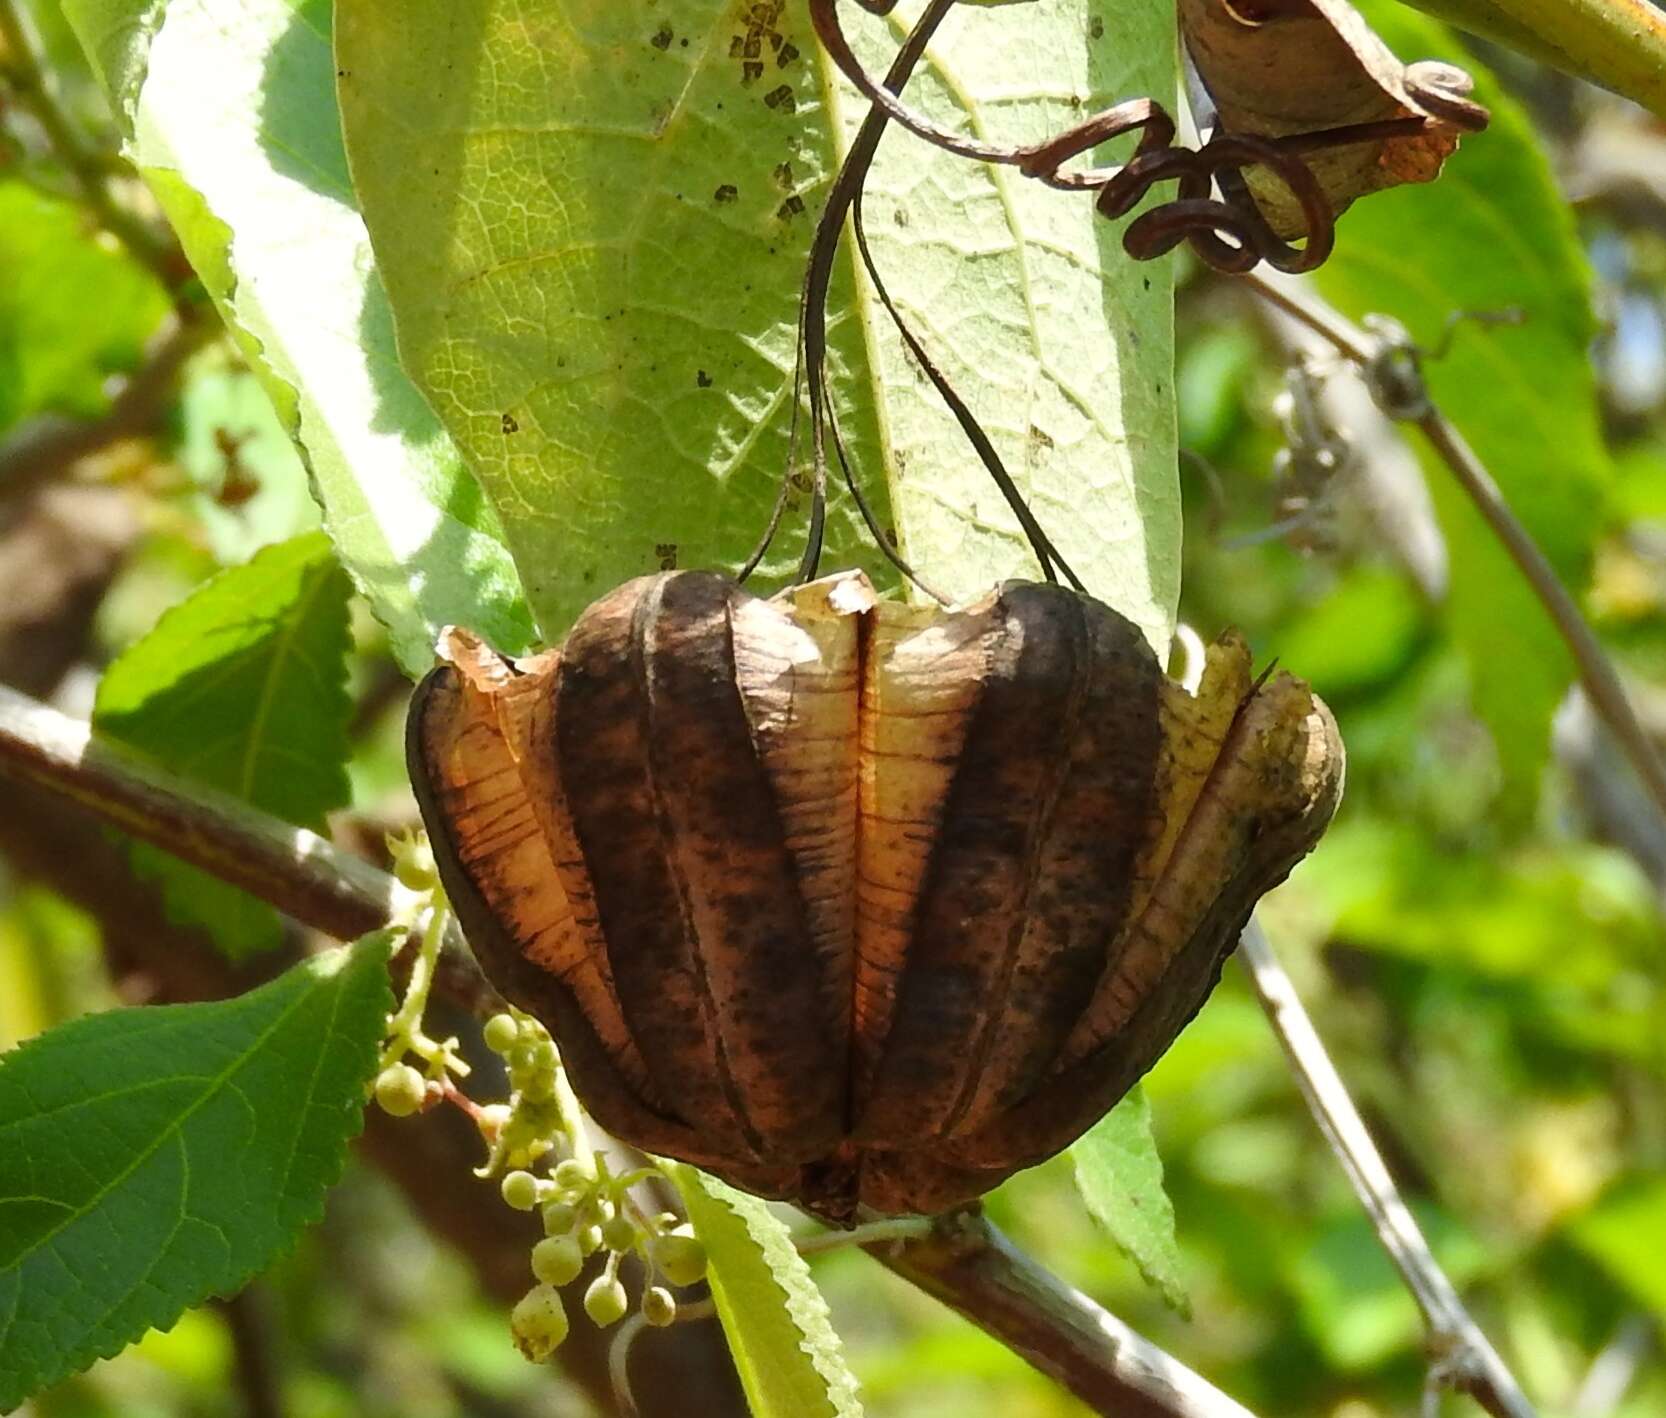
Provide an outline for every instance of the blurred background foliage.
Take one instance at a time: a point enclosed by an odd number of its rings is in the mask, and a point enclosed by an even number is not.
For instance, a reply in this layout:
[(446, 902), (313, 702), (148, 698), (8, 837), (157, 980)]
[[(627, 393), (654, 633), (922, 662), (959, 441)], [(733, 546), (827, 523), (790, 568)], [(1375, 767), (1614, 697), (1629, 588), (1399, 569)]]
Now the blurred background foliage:
[[(1330, 457), (1315, 460), (1305, 390), (1345, 398), (1346, 375), (1291, 381), (1295, 337), (1227, 282), (1190, 270), (1178, 308), (1186, 552), (1182, 619), (1206, 637), (1236, 623), (1266, 659), (1309, 677), (1338, 714), (1350, 752), (1348, 797), (1329, 839), (1264, 910), (1319, 1025), (1444, 1262), (1544, 1412), (1569, 1418), (1658, 1418), (1666, 1406), (1666, 1007), (1662, 917), (1666, 841), (1576, 694), (1507, 742), (1509, 714), (1477, 715), (1480, 704), (1529, 705), (1565, 672), (1487, 550), (1445, 531), (1419, 463), (1361, 402), (1319, 413)], [(61, 109), (83, 136), (78, 171), (9, 90), (0, 86), (0, 678), (87, 715), (101, 670), (216, 571), (317, 525), (304, 470), (274, 414), (186, 270), (113, 241), (88, 206), (89, 176), (145, 211), (82, 55), (51, 0), (24, 7)], [(1418, 1317), (1304, 1111), (1274, 1040), (1236, 970), (1147, 1082), (1179, 1228), (1191, 1318), (1170, 1312), (1085, 1214), (1062, 1159), (1018, 1178), (989, 1202), (994, 1217), (1045, 1263), (1262, 1414), (1373, 1418), (1417, 1412), (1426, 1365)], [(255, 1414), (548, 1415), (589, 1411), (583, 1391), (514, 1354), (492, 1278), (415, 1214), (371, 1145), (297, 1252), (236, 1301), (205, 1308), (29, 1405), (42, 1418)], [(1628, 103), (1493, 48), (1470, 52), (1523, 107), (1594, 272), (1590, 353), (1602, 426), (1589, 440), (1580, 390), (1537, 392), (1540, 528), (1662, 741), (1666, 724), (1666, 131)], [(103, 837), (67, 827), (20, 796), (0, 800), (0, 1049), (85, 1010), (223, 989), (226, 963), (198, 972), (201, 936), (170, 928)], [(1052, 1415), (1083, 1411), (1020, 1359), (857, 1254), (816, 1262), (872, 1411), (885, 1415)], [(1344, 219), (1330, 293), (1395, 313), (1433, 344), (1448, 314), (1486, 312), (1486, 239), (1451, 221), (1449, 277), (1417, 312), (1368, 302), (1405, 275), (1397, 235), (1441, 223), (1443, 185), (1388, 196)], [(405, 684), (374, 621), (352, 607), (351, 807), (332, 818), (337, 836), (374, 854), (384, 831), (414, 817), (398, 754)], [(1429, 366), (1437, 390), (1481, 411), (1504, 397), (1460, 353), (1489, 330), (1464, 325)], [(1449, 181), (1509, 209), (1521, 164), (1490, 158), (1478, 138)], [(1498, 605), (1459, 616), (1450, 600), (1480, 565)], [(170, 377), (117, 393), (169, 340)], [(260, 961), (235, 966), (233, 984), (261, 977)], [(1409, 36), (1444, 44), (1425, 20)]]

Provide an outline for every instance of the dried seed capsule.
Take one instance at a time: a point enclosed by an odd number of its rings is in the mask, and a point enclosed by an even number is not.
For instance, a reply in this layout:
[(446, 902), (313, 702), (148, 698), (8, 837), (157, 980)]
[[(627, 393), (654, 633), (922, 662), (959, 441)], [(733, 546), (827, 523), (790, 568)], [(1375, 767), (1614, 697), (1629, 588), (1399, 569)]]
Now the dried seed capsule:
[(1341, 791), (1342, 751), (1326, 709), (1289, 675), (1254, 680), (1246, 646), (1227, 635), (1212, 649), (1196, 696), (1166, 678), (1139, 629), (1103, 605), (1062, 587), (1013, 583), (953, 611), (878, 603), (861, 576), (835, 577), (762, 601), (718, 575), (690, 572), (649, 577), (616, 589), (585, 611), (559, 650), (512, 665), (458, 630), (412, 703), (410, 766), (445, 885), (486, 971), (508, 998), (551, 1030), (574, 1088), (605, 1128), (645, 1150), (698, 1164), (753, 1192), (791, 1198), (831, 1220), (848, 1220), (860, 1204), (880, 1213), (943, 1211), (1068, 1145), (1128, 1091), (1204, 1001), (1254, 904), (1317, 841)]

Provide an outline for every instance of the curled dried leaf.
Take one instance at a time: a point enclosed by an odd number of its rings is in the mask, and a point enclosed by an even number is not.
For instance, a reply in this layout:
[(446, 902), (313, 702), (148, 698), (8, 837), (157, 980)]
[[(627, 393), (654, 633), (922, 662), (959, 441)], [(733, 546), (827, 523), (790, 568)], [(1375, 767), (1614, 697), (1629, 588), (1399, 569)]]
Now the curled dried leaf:
[[(1337, 215), (1356, 198), (1399, 183), (1432, 181), (1463, 133), (1486, 126), (1487, 110), (1467, 99), (1470, 77), (1455, 66), (1435, 62), (1401, 63), (1346, 0), (1179, 0), (1180, 21), (1189, 55), (1224, 127), (1232, 132), (1282, 140), (1297, 140), (1359, 128), (1359, 142), (1302, 145), (1307, 164)], [(1257, 167), (1243, 175), (1249, 191), (1271, 228), (1285, 239), (1303, 235), (1309, 223), (1289, 186)]]

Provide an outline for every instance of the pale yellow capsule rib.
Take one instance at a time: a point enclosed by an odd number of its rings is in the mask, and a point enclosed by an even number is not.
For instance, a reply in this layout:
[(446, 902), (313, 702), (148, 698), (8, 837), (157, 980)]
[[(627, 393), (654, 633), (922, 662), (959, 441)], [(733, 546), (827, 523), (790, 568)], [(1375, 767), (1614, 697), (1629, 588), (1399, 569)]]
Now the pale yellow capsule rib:
[(937, 608), (881, 604), (869, 615), (860, 716), (860, 806), (857, 877), (857, 942), (854, 996), (857, 1100), (860, 1107), (889, 1030), (912, 933), (914, 915), (973, 710), (977, 704), (995, 624), (990, 598), (964, 611), (947, 613)]
[[(1210, 767), (1192, 783), (1186, 783), (1178, 799), (1164, 860), (1142, 903), (1109, 952), (1110, 965), (1059, 1057), (1058, 1072), (1082, 1060), (1123, 1029), (1136, 1009), (1158, 986), (1173, 957), (1190, 941), (1226, 884), (1235, 878), (1254, 847), (1256, 836), (1308, 810), (1315, 801), (1334, 801), (1332, 791), (1323, 787), (1341, 759), (1333, 726), (1304, 683), (1282, 675), (1257, 692), (1233, 722)], [(1195, 721), (1199, 756), (1222, 707), (1205, 703), (1206, 677)], [(1223, 655), (1220, 672), (1226, 685), (1237, 670)]]
[[(553, 651), (522, 663), (517, 674), (472, 633), (452, 628), (441, 641), (440, 651), (461, 673), (468, 726), (460, 742), (459, 772), (485, 774), (473, 788), (447, 774), (447, 789), (496, 796), (499, 821), (485, 820), (479, 811), (450, 814), (461, 855), (509, 927), (524, 957), (559, 978), (571, 991), (621, 1075), (645, 1097), (651, 1096), (646, 1066), (624, 1022), (598, 931), (579, 916), (569, 882), (585, 890), (583, 870), (562, 872), (558, 858), (566, 816), (558, 785), (536, 751), (534, 728), (551, 703), (547, 685), (558, 658)], [(496, 885), (489, 890), (480, 872)]]
[(770, 601), (746, 600), (737, 604), (731, 618), (736, 679), (755, 744), (775, 794), (787, 849), (791, 855), (820, 975), (820, 989), (830, 1037), (839, 1042), (838, 1069), (846, 1070), (855, 962), (859, 660), (863, 616), (877, 600), (868, 579), (857, 571), (789, 589)]

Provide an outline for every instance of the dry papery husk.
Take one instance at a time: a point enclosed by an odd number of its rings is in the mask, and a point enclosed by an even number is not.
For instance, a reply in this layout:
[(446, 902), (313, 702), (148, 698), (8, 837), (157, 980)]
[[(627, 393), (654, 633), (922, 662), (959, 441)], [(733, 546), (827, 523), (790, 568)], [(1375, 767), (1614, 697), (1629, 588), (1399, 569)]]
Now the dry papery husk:
[[(1308, 164), (1338, 216), (1357, 198), (1398, 184), (1431, 182), (1457, 147), (1461, 128), (1444, 122), (1444, 106), (1410, 78), (1419, 71), (1443, 78), (1455, 96), (1467, 90), (1468, 78), (1450, 65), (1407, 65), (1394, 55), (1347, 0), (1179, 0), (1179, 19), (1187, 50), (1227, 131), (1280, 139), (1343, 126), (1417, 117), (1428, 125), (1419, 133), (1342, 145), (1308, 154)], [(1287, 240), (1307, 234), (1300, 201), (1274, 175), (1253, 167), (1246, 174), (1251, 193), (1273, 231)]]
[(1195, 697), (1168, 678), (1135, 625), (1092, 599), (1057, 586), (1010, 582), (971, 605), (948, 610), (879, 601), (861, 574), (836, 575), (762, 600), (722, 575), (685, 571), (632, 580), (590, 606), (558, 650), (512, 663), (461, 629), (441, 638), (442, 664), (417, 689), (409, 722), (410, 769), (449, 894), (484, 968), (505, 996), (551, 1028), (576, 1091), (602, 1126), (643, 1150), (691, 1162), (763, 1196), (791, 1199), (836, 1222), (871, 1213), (938, 1213), (1066, 1147), (1139, 1080), (1204, 1001), (1254, 904), (1318, 839), (1340, 795), (1343, 755), (1332, 718), (1303, 682), (1282, 673), (1253, 683), (1247, 646), (1231, 633), (1212, 647)]

